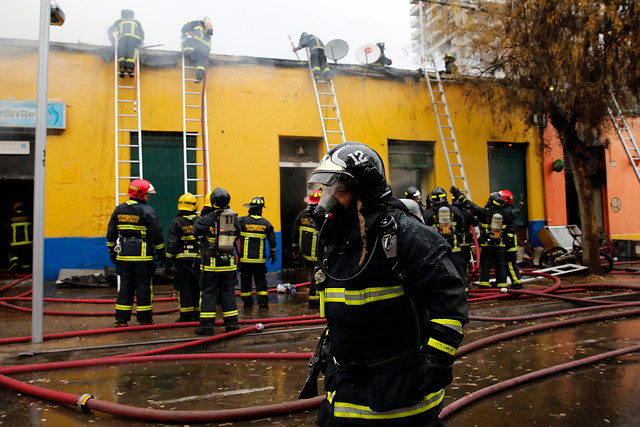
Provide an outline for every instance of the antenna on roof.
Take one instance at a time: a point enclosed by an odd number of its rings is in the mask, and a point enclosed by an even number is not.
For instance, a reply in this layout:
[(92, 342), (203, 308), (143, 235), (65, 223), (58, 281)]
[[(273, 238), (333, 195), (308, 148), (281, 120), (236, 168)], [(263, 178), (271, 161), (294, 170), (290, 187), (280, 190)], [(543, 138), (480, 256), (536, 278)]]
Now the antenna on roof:
[(349, 49), (348, 44), (344, 40), (338, 39), (334, 39), (327, 43), (325, 47), (325, 54), (327, 58), (334, 60), (334, 63), (337, 63), (337, 60), (344, 58), (347, 54)]

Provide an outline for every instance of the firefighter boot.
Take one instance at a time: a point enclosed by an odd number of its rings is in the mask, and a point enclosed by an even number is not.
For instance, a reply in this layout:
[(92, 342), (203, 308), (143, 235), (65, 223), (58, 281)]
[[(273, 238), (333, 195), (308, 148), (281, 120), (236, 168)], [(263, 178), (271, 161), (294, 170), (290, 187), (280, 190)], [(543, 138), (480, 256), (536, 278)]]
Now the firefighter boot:
[(268, 302), (268, 296), (266, 295), (259, 295), (257, 296), (259, 308), (269, 309)]
[(195, 329), (195, 334), (197, 335), (210, 336), (214, 335), (214, 329), (211, 327), (199, 327)]
[(242, 297), (242, 299), (244, 303), (244, 307), (252, 307), (253, 305), (253, 298), (250, 296), (244, 296), (246, 297)]

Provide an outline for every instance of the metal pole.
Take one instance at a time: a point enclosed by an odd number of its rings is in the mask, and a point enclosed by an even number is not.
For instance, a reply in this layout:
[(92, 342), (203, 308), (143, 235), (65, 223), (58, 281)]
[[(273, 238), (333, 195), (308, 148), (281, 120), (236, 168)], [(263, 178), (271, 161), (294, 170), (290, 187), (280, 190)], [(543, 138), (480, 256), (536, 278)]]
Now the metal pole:
[(43, 279), (44, 249), (44, 212), (45, 190), (45, 161), (47, 114), (47, 90), (49, 43), (49, 30), (51, 15), (51, 7), (50, 0), (41, 0), (40, 16), (37, 95), (34, 176), (34, 190), (33, 243), (32, 284), (32, 343), (43, 343), (43, 291), (44, 283)]

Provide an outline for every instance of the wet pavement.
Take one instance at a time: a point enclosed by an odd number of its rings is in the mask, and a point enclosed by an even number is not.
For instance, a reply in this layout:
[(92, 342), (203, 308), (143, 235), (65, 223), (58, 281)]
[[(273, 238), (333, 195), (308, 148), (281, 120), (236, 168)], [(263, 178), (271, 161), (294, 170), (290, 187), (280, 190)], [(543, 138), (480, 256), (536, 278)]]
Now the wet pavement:
[[(48, 389), (78, 395), (89, 393), (101, 400), (141, 408), (177, 411), (206, 411), (248, 407), (295, 401), (305, 379), (306, 360), (268, 360), (256, 358), (247, 360), (169, 360), (71, 368), (15, 374), (11, 378)], [(448, 426), (582, 426), (587, 425), (632, 426), (640, 424), (640, 353), (636, 352), (562, 372), (489, 395), (451, 414), (445, 421)], [(446, 406), (484, 388), (531, 372), (613, 350), (640, 344), (640, 317), (636, 315), (591, 322), (533, 333), (496, 343), (460, 356), (454, 368), (455, 380), (447, 389)], [(154, 317), (157, 329), (84, 336), (77, 335), (36, 344), (29, 342), (0, 345), (0, 366), (87, 359), (131, 353), (202, 340), (193, 334), (195, 324), (160, 329), (163, 324), (174, 326), (178, 313), (156, 314), (160, 311), (176, 310), (176, 301), (158, 302), (160, 298), (175, 296), (172, 284), (155, 285)], [(77, 408), (28, 396), (0, 386), (0, 425), (14, 426), (67, 425), (119, 426), (124, 425), (184, 425), (165, 422), (138, 421), (96, 411), (82, 412)], [(168, 353), (308, 353), (314, 350), (322, 328), (321, 323), (267, 329)], [(113, 303), (45, 302), (44, 310), (62, 313), (45, 316), (44, 334), (111, 328), (113, 321)], [(527, 299), (504, 299), (470, 303), (470, 315), (495, 317), (518, 316), (575, 308), (586, 305), (550, 299), (531, 298)], [(270, 294), (270, 309), (243, 309), (239, 299), (240, 319), (250, 321), (242, 325), (251, 328), (258, 319), (316, 315), (318, 311), (308, 308), (306, 288), (302, 288), (295, 294)], [(465, 329), (464, 346), (509, 331), (553, 321), (616, 312), (624, 309), (609, 309), (530, 320), (506, 321), (472, 321)], [(208, 424), (238, 426), (314, 426), (316, 410), (302, 412), (259, 419)], [(3, 326), (0, 338), (31, 335), (31, 313), (0, 306)], [(116, 298), (115, 288), (62, 288), (47, 283), (45, 297), (103, 300)], [(613, 289), (570, 293), (572, 296), (608, 301), (615, 300), (640, 301), (637, 290)], [(595, 282), (640, 285), (640, 276), (609, 275), (603, 278), (576, 276), (563, 279), (563, 283), (590, 283)], [(28, 280), (2, 292), (1, 298), (28, 292), (32, 283)], [(525, 289), (542, 290), (551, 282), (542, 280), (526, 284)], [(269, 275), (271, 287), (281, 279), (276, 275)], [(14, 303), (21, 307), (30, 307), (29, 300)]]

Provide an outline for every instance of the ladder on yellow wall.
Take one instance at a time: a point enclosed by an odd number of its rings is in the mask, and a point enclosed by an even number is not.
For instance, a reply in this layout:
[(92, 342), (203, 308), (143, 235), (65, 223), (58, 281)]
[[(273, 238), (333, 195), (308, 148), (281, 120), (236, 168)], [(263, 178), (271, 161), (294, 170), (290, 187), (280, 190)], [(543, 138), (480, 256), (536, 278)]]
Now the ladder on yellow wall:
[(182, 98), (183, 110), (183, 143), (184, 193), (189, 192), (195, 195), (197, 199), (202, 200), (210, 190), (210, 169), (207, 165), (209, 148), (208, 139), (207, 105), (206, 92), (207, 71), (206, 67), (204, 77), (199, 84), (195, 78), (195, 66), (187, 65), (183, 52), (182, 59), (182, 86), (183, 94)]
[(346, 141), (345, 135), (333, 82), (333, 78), (316, 80), (313, 73), (310, 58), (309, 49), (307, 48), (307, 54), (311, 78), (313, 83), (316, 100), (322, 128), (325, 147), (327, 152), (337, 145)]
[(440, 74), (436, 68), (435, 64), (435, 60), (432, 56), (431, 61), (431, 67), (424, 66), (423, 69), (426, 83), (435, 115), (440, 139), (447, 165), (451, 183), (465, 193), (468, 198), (471, 198), (468, 184), (459, 148), (455, 134)]
[(640, 172), (639, 168), (640, 160), (640, 151), (627, 124), (624, 116), (622, 112), (615, 96), (611, 92), (614, 110), (608, 107), (608, 112), (617, 133), (638, 179), (640, 180)]
[(119, 70), (117, 52), (117, 37), (114, 52), (114, 80), (115, 104), (114, 108), (115, 114), (115, 201), (116, 205), (128, 200), (127, 192), (130, 181), (139, 178), (143, 178), (141, 120), (140, 85), (140, 66), (139, 55), (136, 55), (136, 61), (134, 77), (119, 77)]

